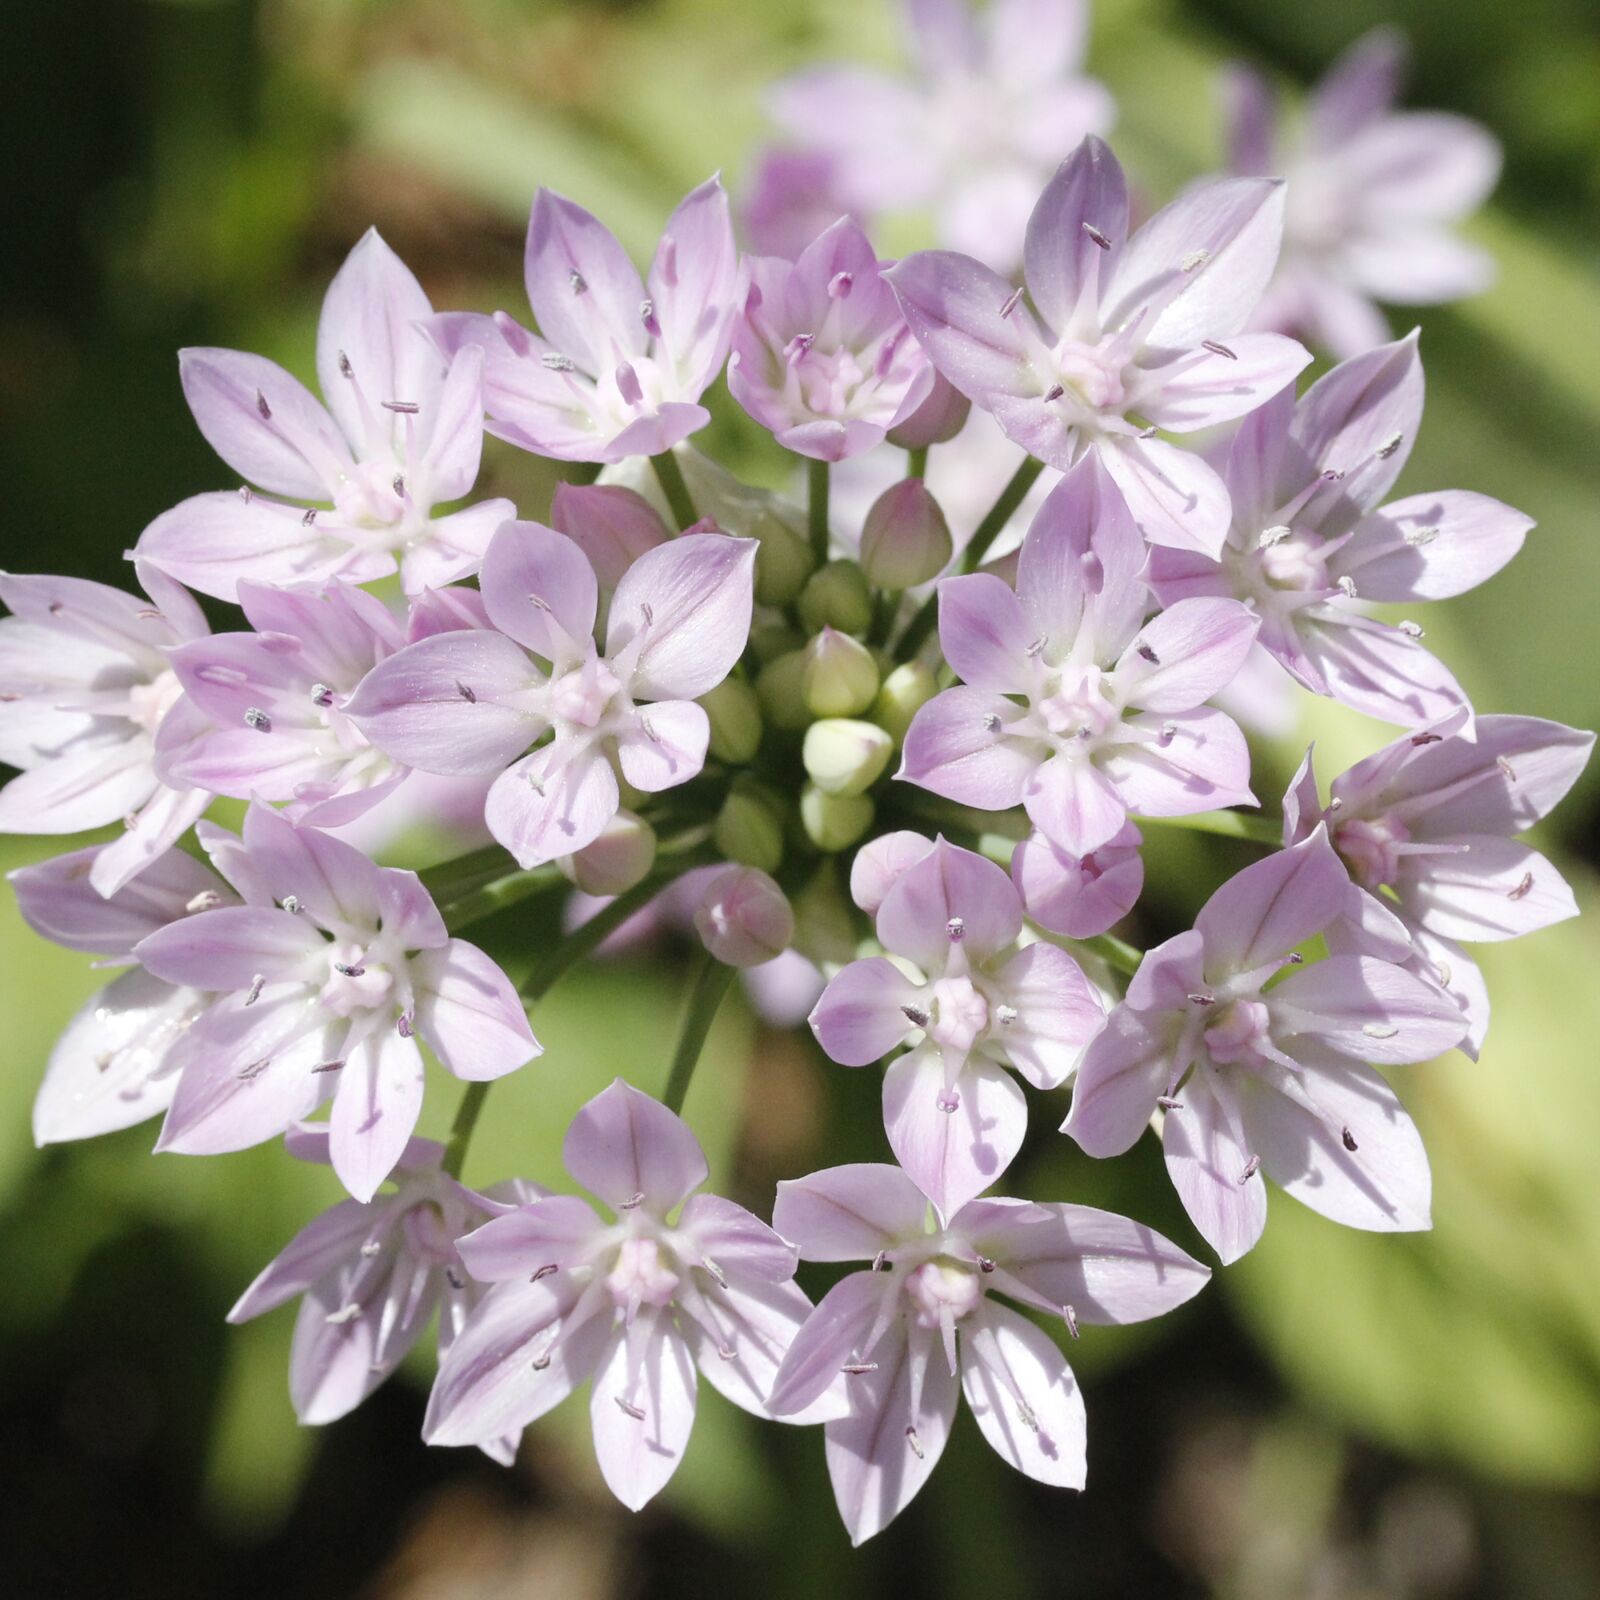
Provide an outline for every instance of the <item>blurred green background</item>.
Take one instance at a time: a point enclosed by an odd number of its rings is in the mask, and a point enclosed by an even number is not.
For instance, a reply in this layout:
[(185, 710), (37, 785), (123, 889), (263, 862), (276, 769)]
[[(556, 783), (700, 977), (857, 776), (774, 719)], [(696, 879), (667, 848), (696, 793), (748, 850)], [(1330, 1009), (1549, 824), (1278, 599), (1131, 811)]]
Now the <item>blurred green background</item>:
[[(514, 1472), (418, 1442), (424, 1362), (342, 1425), (316, 1434), (295, 1426), (284, 1385), (291, 1312), (235, 1331), (221, 1321), (237, 1292), (304, 1219), (336, 1198), (332, 1177), (267, 1149), (213, 1161), (148, 1157), (151, 1129), (41, 1154), (30, 1148), (28, 1110), (51, 1041), (96, 981), (86, 962), (28, 936), (6, 901), (0, 1007), (10, 1047), (0, 1085), (0, 1513), (8, 1592), (32, 1597), (606, 1596), (671, 1592), (1214, 1597), (1503, 1597), (1590, 1600), (1600, 1584), (1600, 920), (1484, 950), (1496, 1019), (1482, 1062), (1446, 1059), (1401, 1079), (1434, 1155), (1436, 1231), (1399, 1240), (1341, 1231), (1279, 1197), (1263, 1245), (1179, 1317), (1076, 1346), (1090, 1409), (1090, 1487), (1082, 1497), (1046, 1493), (1003, 1469), (965, 1418), (931, 1486), (890, 1531), (853, 1556), (833, 1514), (816, 1433), (753, 1424), (707, 1393), (686, 1467), (658, 1505), (631, 1519), (598, 1486), (578, 1405), (541, 1425)], [(0, 11), (7, 244), (0, 258), (0, 480), (7, 486), (3, 565), (124, 581), (120, 552), (168, 504), (227, 479), (190, 423), (177, 386), (176, 346), (214, 342), (267, 352), (305, 373), (321, 288), (352, 242), (375, 222), (444, 306), (516, 306), (525, 208), (541, 181), (580, 197), (643, 253), (674, 198), (713, 168), (742, 179), (762, 128), (757, 94), (769, 77), (810, 58), (894, 58), (894, 16), (883, 0), (567, 0), (72, 0)], [(1121, 100), (1117, 150), (1149, 193), (1162, 195), (1216, 161), (1213, 68), (1243, 53), (1304, 82), (1372, 22), (1400, 22), (1417, 47), (1410, 103), (1460, 109), (1491, 123), (1508, 150), (1499, 196), (1469, 231), (1499, 256), (1500, 284), (1477, 302), (1423, 314), (1428, 418), (1401, 489), (1468, 486), (1524, 507), (1541, 525), (1506, 576), (1428, 618), (1430, 637), (1484, 708), (1600, 723), (1600, 269), (1600, 12), (1579, 0), (1278, 5), (1269, 0), (1099, 0), (1090, 65)], [(776, 1034), (730, 1006), (686, 1106), (726, 1189), (764, 1210), (775, 1180), (828, 1160), (882, 1158), (874, 1076), (826, 1069), (802, 1037)], [(466, 1175), (556, 1177), (555, 1146), (571, 1110), (617, 1071), (656, 1088), (682, 990), (673, 950), (595, 972), (558, 990), (535, 1019), (547, 1057), (496, 1091)], [(1041, 1115), (1011, 1188), (1125, 1208), (1204, 1253), (1173, 1202), (1152, 1141), (1119, 1163), (1089, 1163)], [(1181, 921), (1235, 862), (1222, 842), (1176, 845), (1165, 830), (1152, 841), (1147, 933)], [(1545, 837), (1594, 909), (1598, 772), (1591, 772)], [(1382, 741), (1380, 730), (1315, 706), (1305, 718), (1327, 775)], [(492, 449), (482, 492), (509, 492), (536, 515), (553, 478), (541, 465)], [(527, 911), (481, 931), (508, 965), (524, 965), (552, 930)], [(52, 852), (43, 841), (4, 841), (5, 867)], [(1288, 771), (1294, 741), (1261, 756), (1267, 773)], [(439, 1082), (429, 1125), (447, 1120), (454, 1090)]]

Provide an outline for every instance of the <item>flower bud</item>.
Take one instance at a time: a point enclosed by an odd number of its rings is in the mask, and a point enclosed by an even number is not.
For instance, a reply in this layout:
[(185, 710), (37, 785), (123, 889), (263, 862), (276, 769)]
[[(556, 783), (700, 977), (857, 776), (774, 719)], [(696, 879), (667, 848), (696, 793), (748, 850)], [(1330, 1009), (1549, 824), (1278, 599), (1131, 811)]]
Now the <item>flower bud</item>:
[(592, 896), (607, 897), (622, 894), (643, 880), (654, 864), (657, 844), (655, 832), (649, 824), (632, 812), (624, 809), (617, 812), (607, 823), (598, 837), (580, 851), (559, 859), (560, 871), (580, 890)]
[(671, 537), (667, 526), (647, 500), (629, 488), (614, 485), (559, 483), (555, 489), (550, 520), (555, 530), (573, 540), (587, 556), (603, 591), (613, 591), (632, 561)]
[(935, 578), (951, 560), (953, 543), (946, 519), (936, 500), (919, 478), (904, 478), (887, 488), (874, 503), (866, 516), (861, 539), (861, 564), (870, 585), (898, 592)]
[(803, 649), (806, 642), (805, 636), (786, 624), (774, 622), (761, 624), (752, 629), (749, 639), (749, 648), (760, 665), (764, 665), (786, 653)]
[(741, 679), (730, 676), (700, 698), (699, 703), (706, 712), (710, 724), (709, 753), (717, 760), (737, 765), (749, 762), (756, 754), (762, 735), (760, 704), (754, 689)]
[(864, 633), (870, 625), (872, 612), (871, 599), (865, 576), (855, 561), (840, 559), (829, 562), (811, 575), (799, 597), (799, 613), (802, 624), (809, 633), (816, 633), (827, 625), (850, 634)]
[(852, 716), (869, 709), (878, 693), (879, 671), (871, 651), (859, 641), (830, 627), (825, 627), (806, 648), (803, 686), (807, 708), (818, 717)]
[(730, 861), (767, 872), (775, 872), (783, 859), (784, 837), (781, 819), (759, 793), (747, 788), (735, 788), (725, 800), (714, 825), (713, 840), (718, 850)]
[(926, 399), (901, 423), (889, 431), (887, 437), (890, 443), (902, 449), (924, 448), (953, 439), (967, 422), (971, 402), (956, 389), (936, 369), (932, 386)]
[(917, 710), (938, 692), (937, 683), (931, 668), (919, 661), (911, 661), (898, 666), (885, 677), (872, 707), (871, 716), (897, 742), (902, 741)]
[(813, 723), (807, 730), (802, 749), (802, 759), (808, 774), (819, 789), (831, 796), (856, 796), (863, 794), (882, 774), (894, 749), (894, 742), (885, 731), (871, 723), (852, 719), (832, 718)]
[(744, 866), (730, 866), (717, 872), (707, 883), (694, 917), (695, 927), (709, 953), (717, 960), (736, 967), (756, 966), (774, 958), (788, 948), (794, 933), (794, 914), (780, 887), (764, 872)]
[(763, 605), (778, 606), (786, 605), (797, 597), (814, 570), (815, 562), (808, 540), (801, 532), (771, 510), (766, 510), (748, 527), (748, 535), (758, 541), (755, 570), (755, 599)]
[(805, 703), (804, 683), (806, 660), (805, 652), (797, 650), (777, 657), (761, 669), (756, 681), (756, 691), (762, 711), (767, 721), (780, 730), (799, 731), (810, 723), (811, 715)]
[(876, 808), (870, 797), (863, 795), (850, 796), (830, 794), (809, 783), (802, 792), (800, 800), (801, 820), (807, 834), (818, 848), (830, 853), (844, 850), (862, 838), (872, 825)]

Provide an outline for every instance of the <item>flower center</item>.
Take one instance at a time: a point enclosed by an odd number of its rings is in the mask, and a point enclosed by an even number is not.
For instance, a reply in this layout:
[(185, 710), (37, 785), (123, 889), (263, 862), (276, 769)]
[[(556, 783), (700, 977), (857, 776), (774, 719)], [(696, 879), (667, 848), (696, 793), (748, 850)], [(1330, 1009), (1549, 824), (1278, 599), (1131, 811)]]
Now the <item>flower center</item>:
[(635, 1236), (624, 1240), (620, 1247), (614, 1264), (605, 1281), (615, 1305), (624, 1309), (645, 1304), (661, 1307), (671, 1303), (679, 1284), (679, 1276), (672, 1268), (657, 1241), (651, 1238)]
[(401, 1222), (411, 1254), (436, 1266), (442, 1266), (456, 1261), (455, 1232), (438, 1205), (432, 1201), (425, 1201), (407, 1208)]
[(587, 729), (597, 728), (621, 688), (619, 679), (604, 660), (594, 658), (557, 679), (549, 690), (549, 707), (552, 717), (561, 722)]
[(969, 1050), (989, 1025), (989, 1008), (986, 999), (967, 977), (943, 977), (933, 985), (930, 996), (930, 1018), (926, 1030), (927, 1035), (940, 1045), (963, 1052)]
[(1371, 890), (1398, 880), (1402, 846), (1410, 840), (1410, 833), (1401, 822), (1389, 815), (1374, 818), (1354, 818), (1338, 826), (1334, 838), (1336, 848), (1358, 881)]
[(916, 1309), (917, 1321), (925, 1328), (938, 1329), (946, 1318), (954, 1323), (971, 1312), (981, 1301), (984, 1293), (977, 1272), (969, 1266), (946, 1260), (924, 1262), (909, 1274), (904, 1290)]
[(1118, 410), (1126, 403), (1125, 361), (1105, 344), (1089, 344), (1064, 340), (1054, 351), (1056, 382), (1064, 389), (1074, 394), (1091, 410)]
[(1039, 702), (1037, 709), (1050, 733), (1059, 739), (1091, 741), (1105, 734), (1119, 719), (1119, 709), (1105, 689), (1105, 674), (1095, 665), (1061, 674), (1052, 691)]
[(1218, 1017), (1205, 1029), (1204, 1038), (1207, 1050), (1214, 1062), (1225, 1065), (1253, 1063), (1263, 1058), (1259, 1046), (1270, 1034), (1270, 1014), (1266, 1005), (1258, 1000), (1239, 999), (1226, 1006)]
[(132, 720), (147, 733), (154, 735), (170, 708), (182, 697), (183, 692), (175, 673), (170, 669), (162, 672), (149, 683), (133, 685), (129, 691)]
[(319, 995), (319, 1004), (333, 1014), (344, 1017), (380, 1006), (392, 995), (395, 975), (377, 951), (342, 941), (328, 947), (329, 974)]
[(394, 461), (362, 461), (340, 483), (334, 493), (334, 509), (347, 521), (364, 528), (387, 528), (399, 522), (406, 516), (407, 502), (403, 493), (404, 479)]

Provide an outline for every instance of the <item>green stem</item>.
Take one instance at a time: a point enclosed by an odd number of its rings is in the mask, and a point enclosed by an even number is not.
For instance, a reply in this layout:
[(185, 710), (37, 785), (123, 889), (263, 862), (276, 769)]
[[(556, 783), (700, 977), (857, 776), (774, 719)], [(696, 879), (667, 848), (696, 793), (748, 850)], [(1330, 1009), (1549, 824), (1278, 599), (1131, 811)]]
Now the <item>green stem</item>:
[(827, 561), (829, 546), (829, 512), (830, 464), (824, 460), (810, 459), (808, 463), (808, 528), (812, 553), (819, 568)]
[(1270, 817), (1226, 810), (1166, 818), (1139, 816), (1132, 819), (1139, 827), (1170, 827), (1238, 839), (1276, 849), (1282, 845), (1282, 824)]
[(662, 1097), (663, 1104), (674, 1113), (680, 1113), (705, 1041), (721, 1003), (737, 970), (708, 955), (698, 971), (686, 1005), (679, 1039)]
[(909, 448), (907, 454), (907, 478), (925, 479), (928, 455), (928, 446)]
[[(973, 534), (963, 554), (959, 567), (960, 573), (970, 573), (976, 569), (992, 543), (1017, 509), (1042, 470), (1043, 463), (1031, 457), (1025, 457)], [(928, 596), (905, 630), (895, 652), (898, 660), (905, 661), (913, 657), (931, 632), (937, 620), (937, 590)]]
[(491, 879), (464, 893), (436, 902), (450, 932), (455, 933), (493, 914), (550, 889), (568, 887), (567, 881), (553, 863), (547, 866), (527, 871), (517, 870)]
[(676, 457), (670, 449), (650, 458), (659, 483), (666, 498), (679, 532), (691, 525), (698, 519), (693, 500)]
[(469, 1084), (457, 1110), (442, 1163), (442, 1170), (449, 1176), (459, 1179), (469, 1144), (490, 1086), (488, 1082), (479, 1081)]
[(1143, 954), (1138, 948), (1109, 934), (1103, 934), (1089, 938), (1069, 941), (1077, 948), (1102, 958), (1110, 967), (1131, 978), (1139, 967)]

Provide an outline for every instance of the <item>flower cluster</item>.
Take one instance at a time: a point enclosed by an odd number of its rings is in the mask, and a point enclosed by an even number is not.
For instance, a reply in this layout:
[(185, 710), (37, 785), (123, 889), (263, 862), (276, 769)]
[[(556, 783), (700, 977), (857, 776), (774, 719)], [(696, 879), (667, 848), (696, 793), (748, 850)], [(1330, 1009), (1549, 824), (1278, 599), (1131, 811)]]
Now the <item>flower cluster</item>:
[[(1483, 1045), (1489, 998), (1464, 945), (1531, 933), (1577, 910), (1555, 866), (1520, 839), (1578, 779), (1593, 736), (1530, 717), (1477, 713), (1415, 624), (1372, 611), (1460, 595), (1516, 556), (1529, 519), (1464, 490), (1392, 496), (1423, 421), (1418, 335), (1392, 340), (1367, 298), (1420, 302), (1468, 290), (1483, 274), (1443, 230), (1493, 178), (1493, 144), (1454, 120), (1392, 114), (1396, 50), (1370, 39), (1315, 94), (1303, 141), (1280, 162), (1257, 85), (1236, 79), (1235, 175), (1198, 183), (1135, 227), (1105, 89), (1080, 74), (1086, 15), (1076, 0), (912, 1), (913, 79), (827, 68), (780, 85), (772, 101), (789, 143), (764, 164), (746, 255), (716, 178), (677, 206), (644, 278), (599, 219), (541, 190), (526, 235), (531, 330), (504, 313), (440, 312), (376, 232), (359, 241), (327, 290), (314, 351), (321, 401), (278, 365), (234, 350), (184, 351), (182, 388), (202, 434), (240, 480), (158, 516), (131, 551), (139, 594), (67, 577), (0, 576), (0, 756), (20, 770), (0, 794), (0, 830), (60, 834), (122, 826), (11, 878), (32, 929), (123, 969), (73, 1019), (51, 1057), (34, 1111), (40, 1143), (89, 1138), (163, 1116), (157, 1150), (207, 1156), (269, 1141), (330, 1167), (347, 1196), (299, 1233), (234, 1306), (237, 1321), (299, 1299), (290, 1392), (303, 1422), (332, 1422), (384, 1382), (438, 1311), (439, 1365), (423, 1433), (510, 1461), (524, 1430), (586, 1382), (599, 1470), (632, 1509), (663, 1488), (688, 1447), (700, 1377), (755, 1416), (820, 1427), (841, 1518), (857, 1543), (885, 1527), (933, 1472), (962, 1393), (988, 1443), (1019, 1472), (1064, 1488), (1086, 1481), (1086, 1409), (1060, 1337), (1171, 1312), (1204, 1287), (1208, 1268), (1139, 1222), (1071, 1203), (999, 1193), (1056, 1124), (1091, 1158), (1117, 1157), (1154, 1129), (1197, 1238), (1231, 1264), (1262, 1235), (1268, 1180), (1338, 1224), (1381, 1232), (1429, 1226), (1429, 1161), (1385, 1069)], [(711, 1169), (680, 1109), (703, 1041), (735, 970), (843, 1067), (881, 1066), (886, 1164), (837, 1165), (779, 1182), (770, 1222), (704, 1189)], [(565, 1178), (537, 1172), (477, 1191), (461, 1173), (491, 1082), (540, 1056), (529, 1014), (550, 984), (643, 917), (700, 945), (676, 1052), (640, 1061), (581, 1109), (565, 1135)], [(1399, 737), (1319, 790), (1309, 750), (1274, 819), (1251, 817), (1262, 772), (1223, 697), (1263, 660), (1301, 688), (1396, 726)], [(1133, 946), (1150, 826), (1227, 830), (1262, 852), (1153, 949)], [(566, 935), (519, 988), (463, 931), (487, 908), (577, 891)], [(802, 496), (750, 485), (693, 446), (721, 374), (736, 404), (791, 457)], [(472, 497), (485, 436), (570, 466), (548, 509)], [(401, 803), (461, 848), (424, 879), (354, 843), (391, 836)], [(932, 206), (943, 248), (885, 261), (866, 231), (886, 211)], [(465, 1083), (448, 1145), (416, 1136), (434, 1068)], [(471, 829), (416, 774), (471, 785)], [(796, 1269), (850, 1260), (849, 1272), (812, 1303)], [(986, 514), (969, 501), (999, 456), (1010, 471)], [(1341, 358), (1298, 393), (1311, 353), (1299, 333)], [(204, 815), (221, 796), (246, 803), (237, 834)], [(239, 612), (213, 631), (191, 590)]]

